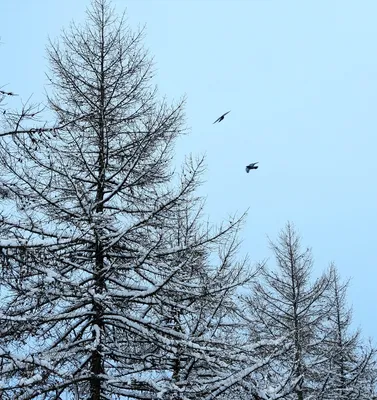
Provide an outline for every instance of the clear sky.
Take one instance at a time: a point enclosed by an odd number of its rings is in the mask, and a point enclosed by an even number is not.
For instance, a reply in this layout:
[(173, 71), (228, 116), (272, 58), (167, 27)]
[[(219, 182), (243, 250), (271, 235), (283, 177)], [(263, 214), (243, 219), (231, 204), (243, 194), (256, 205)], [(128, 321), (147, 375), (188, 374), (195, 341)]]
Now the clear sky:
[[(376, 309), (377, 299), (377, 158), (376, 154), (377, 144), (377, 0), (115, 0), (114, 4), (119, 12), (127, 10), (129, 23), (133, 27), (146, 24), (146, 45), (155, 59), (160, 92), (172, 100), (187, 94), (187, 121), (192, 133), (178, 142), (176, 160), (178, 166), (186, 153), (206, 154), (208, 169), (200, 193), (208, 197), (206, 210), (215, 223), (231, 214), (249, 209), (247, 222), (242, 233), (242, 252), (248, 252), (252, 260), (257, 261), (270, 256), (265, 235), (274, 239), (287, 220), (293, 221), (303, 237), (303, 246), (312, 247), (315, 260), (315, 274), (319, 275), (334, 260), (343, 279), (351, 278), (349, 301), (353, 304), (355, 325), (361, 327), (365, 336), (377, 337)], [(90, 0), (0, 0), (0, 61), (0, 84), (21, 95), (24, 100), (32, 93), (34, 100), (43, 100), (47, 63), (45, 53), (47, 37), (56, 38), (63, 27), (67, 27), (71, 20), (82, 21)], [(259, 169), (246, 174), (244, 165), (259, 160)], [(221, 124), (212, 124), (217, 117), (228, 110), (232, 111)]]

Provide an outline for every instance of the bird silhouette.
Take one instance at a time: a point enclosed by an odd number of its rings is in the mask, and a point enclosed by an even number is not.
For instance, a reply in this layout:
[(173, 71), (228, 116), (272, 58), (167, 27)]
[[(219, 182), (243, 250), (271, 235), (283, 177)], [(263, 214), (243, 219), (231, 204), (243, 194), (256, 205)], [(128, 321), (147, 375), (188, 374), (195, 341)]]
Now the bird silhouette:
[(255, 165), (259, 163), (258, 162), (252, 163), (246, 166), (246, 171), (248, 174), (250, 170), (253, 169), (258, 169), (258, 167), (259, 166)]
[(216, 122), (221, 122), (228, 113), (230, 113), (230, 111), (229, 111), (225, 113), (218, 118), (213, 124), (218, 123)]

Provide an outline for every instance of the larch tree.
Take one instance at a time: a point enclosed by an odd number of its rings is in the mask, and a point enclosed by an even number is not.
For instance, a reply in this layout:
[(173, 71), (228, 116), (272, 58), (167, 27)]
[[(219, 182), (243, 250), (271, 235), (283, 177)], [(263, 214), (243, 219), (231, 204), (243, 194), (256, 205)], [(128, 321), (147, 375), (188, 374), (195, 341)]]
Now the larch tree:
[(277, 264), (276, 268), (269, 268), (265, 265), (262, 266), (261, 280), (255, 283), (251, 296), (245, 298), (246, 302), (246, 313), (249, 320), (250, 336), (259, 340), (270, 340), (285, 336), (287, 349), (261, 372), (259, 382), (267, 388), (273, 388), (280, 398), (301, 400), (314, 398), (317, 385), (315, 371), (324, 360), (318, 352), (318, 347), (325, 341), (325, 335), (322, 326), (331, 307), (326, 300), (326, 295), (331, 282), (330, 274), (325, 274), (313, 283), (311, 281), (311, 271), (313, 262), (310, 249), (302, 250), (299, 236), (292, 224), (288, 223), (281, 232), (277, 242), (270, 241), (271, 248), (275, 257)]
[(364, 400), (371, 399), (376, 396), (376, 387), (373, 383), (373, 376), (376, 377), (375, 353), (375, 349), (362, 341), (360, 331), (352, 332), (351, 328), (352, 318), (351, 310), (347, 307), (347, 294), (348, 282), (342, 283), (339, 277), (339, 273), (334, 265), (331, 266), (332, 282), (330, 290), (329, 297), (332, 307), (327, 319), (328, 332), (326, 340), (322, 348), (323, 357), (328, 360), (322, 366), (322, 386), (318, 399), (325, 400)]
[[(195, 261), (190, 266), (188, 282), (192, 292), (173, 289), (167, 294), (171, 301), (154, 310), (160, 327), (172, 328), (201, 344), (210, 343), (210, 357), (202, 358), (186, 352), (181, 343), (177, 343), (174, 352), (166, 352), (157, 355), (167, 361), (173, 383), (177, 391), (184, 386), (186, 398), (199, 399), (228, 399), (241, 392), (247, 378), (262, 367), (269, 363), (271, 356), (278, 351), (280, 342), (277, 340), (272, 343), (257, 342), (249, 343), (245, 333), (245, 322), (239, 315), (239, 305), (236, 293), (240, 286), (248, 284), (256, 272), (251, 272), (246, 260), (239, 262), (235, 260), (238, 247), (236, 236), (228, 236), (218, 249), (218, 256), (214, 259), (214, 254), (207, 252), (211, 249), (195, 249)], [(197, 234), (201, 206), (191, 217), (186, 211), (177, 226), (175, 244), (180, 247), (189, 243), (192, 234)], [(258, 387), (251, 384), (250, 393), (257, 393)], [(261, 358), (262, 349), (269, 353)]]
[[(1, 206), (0, 233), (2, 302), (0, 306), (0, 387), (3, 398), (32, 399), (216, 399), (242, 385), (245, 379), (267, 363), (269, 358), (258, 359), (258, 343), (248, 344), (242, 336), (242, 326), (232, 309), (238, 305), (232, 296), (239, 286), (249, 282), (253, 274), (244, 263), (234, 262), (235, 239), (242, 217), (216, 229), (199, 224), (201, 204), (195, 193), (203, 167), (203, 160), (188, 158), (179, 177), (170, 170), (175, 139), (186, 131), (183, 125), (183, 100), (172, 106), (157, 100), (157, 92), (152, 85), (153, 65), (142, 45), (142, 32), (132, 32), (104, 0), (93, 0), (85, 27), (73, 25), (62, 37), (62, 43), (51, 43), (48, 52), (51, 68), (49, 78), (52, 90), (47, 102), (56, 115), (56, 128), (39, 135), (15, 135), (3, 137), (0, 142), (1, 184), (11, 195)], [(215, 248), (220, 250), (217, 264), (211, 255)], [(280, 342), (274, 341), (268, 345), (274, 352)]]

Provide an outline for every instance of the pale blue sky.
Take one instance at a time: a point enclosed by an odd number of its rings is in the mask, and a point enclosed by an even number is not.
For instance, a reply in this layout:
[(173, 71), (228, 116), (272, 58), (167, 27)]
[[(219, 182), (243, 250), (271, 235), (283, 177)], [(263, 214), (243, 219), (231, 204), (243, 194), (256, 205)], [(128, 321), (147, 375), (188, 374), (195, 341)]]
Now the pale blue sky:
[[(161, 93), (172, 99), (187, 95), (187, 120), (192, 132), (177, 144), (177, 164), (189, 152), (196, 154), (206, 153), (208, 169), (200, 192), (207, 197), (207, 210), (214, 223), (229, 215), (250, 208), (243, 234), (242, 252), (249, 252), (251, 259), (257, 261), (270, 255), (267, 247), (266, 234), (274, 239), (287, 220), (293, 220), (303, 237), (303, 245), (312, 247), (315, 260), (315, 275), (326, 269), (330, 261), (335, 261), (342, 278), (352, 277), (348, 300), (353, 304), (355, 325), (361, 327), (365, 336), (377, 337), (376, 311), (377, 297), (377, 159), (376, 154), (377, 138), (377, 2), (373, 0), (172, 0), (118, 0), (113, 2), (120, 12), (127, 9), (129, 22), (133, 28), (146, 23), (147, 33), (145, 43), (155, 58), (158, 82)], [(34, 100), (42, 100), (47, 63), (45, 53), (48, 35), (53, 38), (73, 19), (79, 23), (90, 0), (0, 0), (1, 29), (0, 68), (1, 84), (7, 84), (6, 88), (21, 94), (24, 99), (34, 92)], [(252, 161), (259, 161), (260, 168), (247, 174), (243, 167)], [(227, 110), (232, 111), (221, 124), (211, 124), (217, 117)]]

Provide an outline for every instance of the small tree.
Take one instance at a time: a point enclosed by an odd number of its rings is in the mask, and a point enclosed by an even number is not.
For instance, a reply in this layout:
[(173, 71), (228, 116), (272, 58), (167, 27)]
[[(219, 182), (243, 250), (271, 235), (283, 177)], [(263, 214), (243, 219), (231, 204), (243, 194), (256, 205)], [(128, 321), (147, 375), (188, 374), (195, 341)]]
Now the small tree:
[[(31, 103), (29, 97), (28, 101), (22, 104), (21, 110), (9, 108), (6, 100), (19, 95), (9, 90), (4, 87), (0, 87), (0, 137), (16, 135), (26, 135), (33, 136), (34, 141), (36, 137), (48, 134), (55, 134), (59, 129), (63, 129), (68, 125), (75, 121), (67, 121), (64, 123), (59, 123), (49, 126), (45, 123), (42, 123), (41, 115), (44, 108), (39, 104)], [(84, 116), (79, 116), (78, 119), (82, 118)]]
[(328, 328), (329, 332), (326, 341), (322, 347), (323, 355), (328, 361), (323, 365), (322, 376), (322, 389), (320, 399), (333, 400), (353, 400), (370, 399), (376, 395), (375, 386), (368, 384), (371, 377), (376, 374), (374, 356), (376, 350), (362, 343), (359, 330), (352, 334), (351, 329), (352, 314), (351, 310), (347, 308), (346, 299), (348, 283), (341, 283), (338, 272), (333, 264), (331, 267), (331, 273), (333, 277), (329, 299), (332, 304), (332, 309), (328, 316)]
[(282, 337), (286, 337), (287, 351), (274, 360), (274, 363), (267, 366), (260, 381), (266, 388), (275, 387), (275, 391), (281, 394), (282, 398), (294, 398), (298, 400), (303, 400), (311, 396), (316, 387), (315, 370), (322, 361), (316, 349), (323, 343), (325, 338), (322, 328), (323, 322), (329, 312), (330, 307), (326, 302), (326, 293), (331, 282), (330, 275), (324, 275), (311, 284), (311, 278), (312, 258), (310, 250), (301, 250), (300, 239), (292, 224), (288, 223), (279, 236), (278, 243), (270, 242), (277, 264), (277, 269), (269, 269), (264, 265), (262, 269), (262, 279), (255, 284), (252, 296), (245, 299), (249, 310), (249, 323), (251, 336), (260, 340), (270, 340)]

